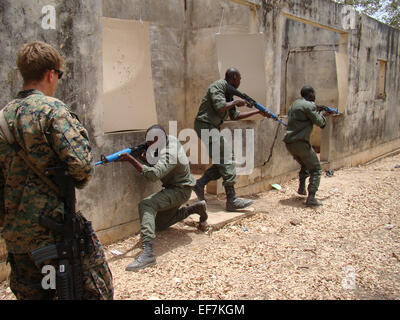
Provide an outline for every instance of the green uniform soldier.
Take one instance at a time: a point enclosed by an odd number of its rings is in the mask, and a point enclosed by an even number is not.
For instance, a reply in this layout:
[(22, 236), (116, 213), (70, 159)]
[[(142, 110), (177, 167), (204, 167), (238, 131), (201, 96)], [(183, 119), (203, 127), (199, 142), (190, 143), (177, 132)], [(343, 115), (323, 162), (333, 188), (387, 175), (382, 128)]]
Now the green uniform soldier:
[[(120, 161), (128, 161), (146, 178), (151, 181), (156, 181), (161, 180), (163, 186), (163, 190), (149, 196), (141, 201), (138, 206), (141, 225), (140, 231), (143, 248), (143, 252), (130, 264), (126, 268), (127, 271), (135, 271), (156, 264), (156, 259), (152, 250), (156, 231), (160, 231), (165, 229), (195, 213), (200, 216), (200, 221), (199, 228), (203, 230), (207, 228), (207, 222), (208, 216), (206, 210), (206, 205), (205, 201), (201, 201), (188, 206), (180, 207), (189, 200), (195, 180), (191, 174), (188, 160), (181, 144), (174, 136), (166, 135), (165, 131), (160, 125), (154, 125), (147, 130), (146, 135), (146, 143), (148, 147), (147, 157), (141, 156), (142, 162), (155, 162), (154, 165), (150, 165), (142, 164), (129, 154), (125, 153), (119, 155)], [(151, 154), (150, 147), (158, 149), (158, 156), (150, 160)]]
[(314, 102), (315, 100), (315, 92), (313, 88), (309, 86), (304, 86), (301, 90), (301, 94), (302, 98), (295, 101), (289, 109), (288, 116), (288, 122), (287, 131), (283, 139), (287, 149), (297, 162), (301, 165), (301, 169), (299, 173), (299, 186), (298, 193), (302, 195), (307, 195), (305, 186), (306, 178), (310, 177), (308, 188), (308, 197), (306, 203), (307, 206), (318, 206), (323, 204), (315, 198), (315, 196), (320, 184), (322, 169), (317, 155), (310, 143), (310, 137), (314, 124), (322, 128), (326, 127), (326, 120), (325, 116), (329, 114), (323, 110), (321, 114), (317, 112), (317, 107)]
[[(241, 77), (240, 72), (235, 68), (229, 68), (225, 74), (225, 79), (218, 80), (210, 85), (203, 99), (194, 123), (194, 128), (199, 138), (203, 140), (202, 133), (203, 130), (217, 130), (219, 133), (222, 123), (229, 118), (232, 120), (239, 120), (247, 118), (256, 114), (261, 114), (267, 117), (271, 117), (268, 113), (264, 113), (260, 111), (238, 112), (237, 107), (245, 106), (249, 104), (242, 100), (234, 100), (227, 95), (227, 85), (229, 84), (237, 89), (240, 85)], [(220, 161), (214, 161), (211, 167), (207, 169), (201, 178), (197, 180), (194, 190), (199, 200), (205, 200), (204, 189), (208, 182), (222, 178), (227, 198), (226, 207), (226, 211), (234, 211), (245, 208), (251, 205), (253, 200), (237, 198), (236, 195), (234, 185), (236, 181), (236, 169), (235, 160), (233, 152), (225, 152), (229, 147), (223, 136), (218, 134), (218, 137), (211, 136), (203, 141), (208, 148), (208, 154), (212, 158), (213, 145), (219, 141), (219, 156)]]
[[(43, 181), (35, 171), (44, 173), (46, 168), (65, 166), (77, 188), (84, 188), (91, 179), (93, 172), (93, 160), (86, 130), (63, 102), (52, 97), (63, 74), (61, 70), (63, 60), (56, 49), (42, 42), (33, 42), (22, 47), (18, 54), (18, 66), (24, 81), (23, 91), (19, 92), (17, 98), (6, 105), (0, 113), (1, 128), (0, 137), (0, 230), (8, 251), (8, 261), (11, 267), (10, 288), (18, 299), (57, 299), (57, 291), (51, 289), (45, 290), (42, 286), (43, 274), (41, 273), (43, 264), (56, 266), (57, 261), (47, 261), (41, 265), (35, 265), (30, 252), (36, 249), (59, 242), (60, 236), (40, 224), (38, 219), (41, 215), (62, 223), (65, 210), (64, 203), (53, 189)], [(107, 264), (102, 247), (94, 232), (92, 238), (94, 250), (82, 259), (83, 287), (83, 299), (113, 299), (112, 276)], [(27, 161), (16, 151), (21, 147), (27, 156)], [(13, 145), (8, 143), (14, 139)]]

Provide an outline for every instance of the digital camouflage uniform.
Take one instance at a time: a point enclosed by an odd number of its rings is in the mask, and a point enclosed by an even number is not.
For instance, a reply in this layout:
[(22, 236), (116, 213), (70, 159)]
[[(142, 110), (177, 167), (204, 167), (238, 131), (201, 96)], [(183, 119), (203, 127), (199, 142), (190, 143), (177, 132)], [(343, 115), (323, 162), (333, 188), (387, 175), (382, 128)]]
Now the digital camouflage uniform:
[(159, 152), (159, 158), (157, 162), (154, 166), (143, 165), (142, 175), (151, 181), (156, 181), (161, 180), (164, 189), (145, 198), (139, 204), (139, 210), (141, 225), (141, 232), (142, 242), (152, 242), (155, 237), (155, 231), (163, 230), (176, 223), (186, 218), (190, 214), (184, 208), (180, 209), (180, 206), (188, 201), (192, 192), (192, 188), (195, 184), (195, 180), (190, 172), (189, 162), (182, 146), (178, 140), (172, 136), (168, 136), (167, 143)]
[[(0, 162), (1, 166), (0, 183), (0, 230), (8, 251), (8, 260), (11, 266), (10, 287), (18, 299), (51, 299), (55, 297), (55, 290), (44, 290), (41, 286), (42, 275), (40, 266), (36, 266), (30, 256), (32, 250), (60, 241), (59, 235), (38, 224), (39, 215), (43, 215), (61, 223), (64, 215), (64, 204), (52, 189), (37, 176), (15, 152), (1, 135), (0, 140)], [(42, 173), (49, 167), (65, 166), (79, 189), (87, 185), (93, 173), (93, 161), (86, 131), (75, 116), (70, 113), (66, 105), (58, 99), (47, 96), (37, 90), (27, 90), (19, 93), (16, 99), (10, 102), (4, 109), (4, 116), (16, 141), (25, 151), (31, 163)], [(95, 252), (83, 259), (84, 291), (84, 299), (112, 299), (113, 295), (112, 276), (105, 259), (103, 250), (94, 233), (92, 239), (95, 245)], [(56, 261), (49, 261), (43, 264), (56, 265)]]
[[(235, 106), (221, 114), (218, 111), (219, 109), (226, 106), (226, 103), (232, 101), (232, 99), (226, 97), (227, 81), (225, 80), (218, 80), (210, 85), (203, 99), (194, 123), (194, 128), (199, 138), (202, 139), (201, 130), (203, 129), (210, 130), (215, 129), (219, 131), (222, 124), (229, 116), (231, 120), (235, 120), (240, 113)], [(234, 155), (231, 149), (229, 157), (225, 157), (225, 150), (227, 142), (221, 134), (218, 138), (220, 146), (220, 163), (213, 163), (212, 166), (207, 169), (204, 175), (208, 177), (211, 180), (216, 180), (222, 177), (224, 186), (233, 186), (236, 181), (236, 168)], [(211, 159), (212, 155), (213, 146), (216, 142), (215, 138), (209, 137), (208, 141), (203, 141), (208, 148), (208, 153)]]
[(298, 163), (302, 166), (299, 175), (300, 180), (310, 177), (308, 192), (314, 194), (316, 193), (319, 187), (322, 171), (319, 159), (312, 147), (310, 143), (310, 137), (314, 124), (322, 128), (324, 128), (326, 124), (326, 119), (316, 111), (316, 106), (314, 102), (310, 102), (302, 98), (295, 101), (291, 106), (288, 113), (288, 124), (286, 133), (283, 140), (285, 143), (287, 149)]

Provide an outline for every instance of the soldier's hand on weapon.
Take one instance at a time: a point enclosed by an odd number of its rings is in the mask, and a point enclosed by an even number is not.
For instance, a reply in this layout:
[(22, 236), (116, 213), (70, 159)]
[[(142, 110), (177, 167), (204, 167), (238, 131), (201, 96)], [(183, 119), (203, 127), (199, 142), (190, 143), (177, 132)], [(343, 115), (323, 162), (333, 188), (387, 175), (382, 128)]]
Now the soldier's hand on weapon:
[(144, 152), (140, 154), (138, 158), (142, 161), (145, 162), (147, 161), (146, 154), (146, 152)]
[(260, 110), (259, 109), (259, 113), (265, 117), (270, 118), (271, 118), (271, 114), (270, 113), (266, 111), (264, 112)]
[(245, 106), (250, 106), (250, 105), (247, 101), (238, 99), (236, 100), (235, 101), (236, 106), (240, 107)]
[(327, 110), (322, 110), (320, 113), (321, 115), (325, 117), (328, 116), (332, 115), (334, 113)]
[(121, 161), (121, 162), (125, 161), (129, 161), (132, 157), (129, 153), (123, 153), (118, 155), (118, 160), (115, 161)]

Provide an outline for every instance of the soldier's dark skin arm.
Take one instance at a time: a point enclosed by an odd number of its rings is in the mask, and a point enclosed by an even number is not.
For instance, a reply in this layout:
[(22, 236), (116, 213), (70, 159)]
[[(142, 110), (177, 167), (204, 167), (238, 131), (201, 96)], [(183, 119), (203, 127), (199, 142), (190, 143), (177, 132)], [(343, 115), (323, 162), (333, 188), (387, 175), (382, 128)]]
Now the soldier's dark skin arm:
[[(250, 105), (246, 102), (242, 100), (234, 100), (234, 101), (227, 103), (225, 107), (220, 108), (218, 111), (219, 112), (222, 114), (226, 111), (230, 109), (235, 106), (240, 106), (238, 107), (244, 106), (248, 106)], [(255, 111), (241, 112), (235, 120), (240, 120), (245, 119), (257, 114), (260, 114), (266, 117), (270, 118), (270, 117), (269, 113), (265, 112), (265, 113), (259, 110), (253, 110)]]
[(128, 153), (123, 153), (119, 155), (119, 160), (117, 161), (126, 161), (130, 163), (139, 173), (142, 173), (143, 169), (142, 164), (138, 161), (132, 156)]
[(247, 104), (245, 101), (241, 100), (234, 100), (230, 102), (227, 102), (225, 106), (218, 109), (218, 112), (222, 114), (234, 107), (236, 106), (239, 107), (243, 106)]

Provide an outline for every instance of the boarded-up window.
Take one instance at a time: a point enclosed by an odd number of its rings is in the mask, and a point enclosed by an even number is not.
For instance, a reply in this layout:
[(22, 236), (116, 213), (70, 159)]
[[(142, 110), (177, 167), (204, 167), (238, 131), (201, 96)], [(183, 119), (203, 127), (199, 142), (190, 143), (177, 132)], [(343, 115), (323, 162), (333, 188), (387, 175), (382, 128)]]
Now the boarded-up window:
[[(226, 70), (231, 67), (235, 67), (240, 71), (242, 80), (238, 90), (248, 95), (264, 106), (266, 102), (266, 88), (265, 65), (265, 38), (263, 34), (218, 34), (216, 37), (218, 60), (218, 65), (221, 78), (224, 78)], [(240, 111), (247, 111), (248, 108), (240, 108)], [(263, 118), (261, 115), (254, 118)]]
[(384, 60), (382, 60), (378, 59), (377, 64), (379, 69), (378, 72), (377, 86), (376, 97), (378, 99), (385, 99), (386, 97), (386, 92), (385, 88), (386, 84), (386, 68), (387, 62)]
[(142, 130), (146, 129), (157, 122), (151, 67), (149, 28), (149, 24), (146, 22), (108, 18), (103, 18), (103, 84), (104, 106), (104, 132), (112, 132), (134, 130)]

